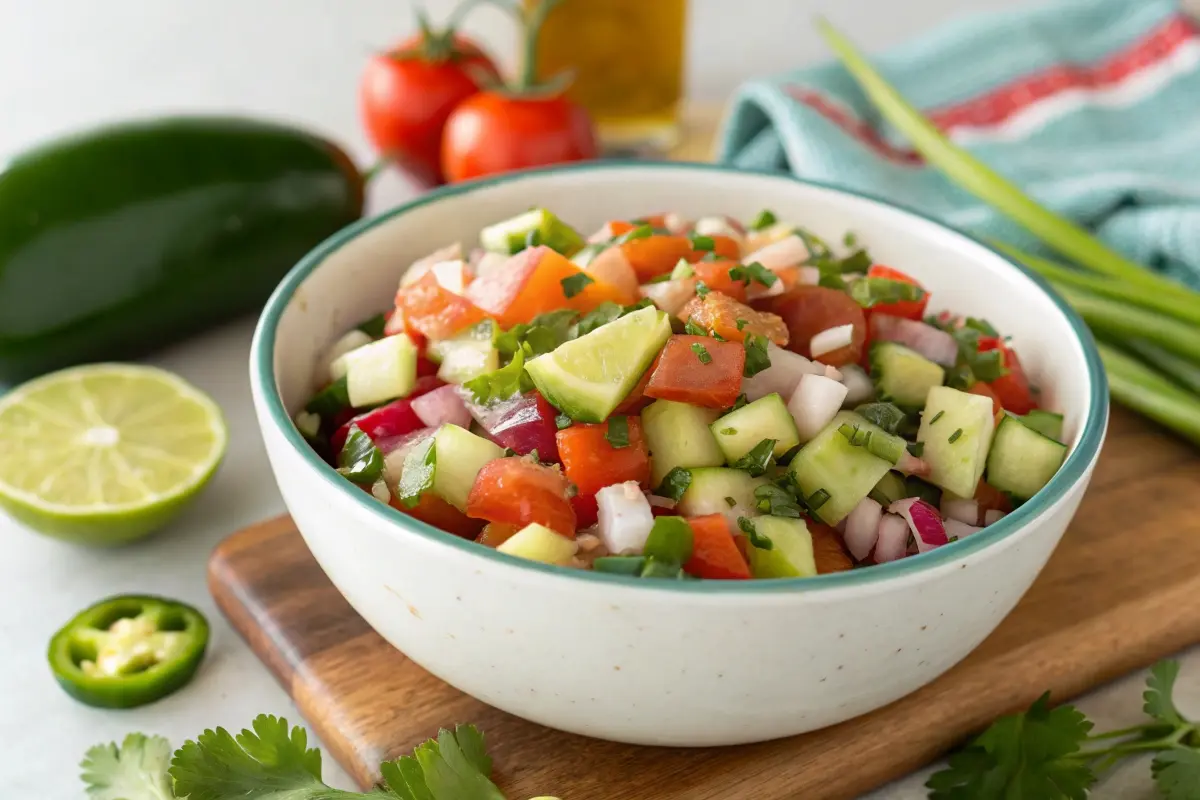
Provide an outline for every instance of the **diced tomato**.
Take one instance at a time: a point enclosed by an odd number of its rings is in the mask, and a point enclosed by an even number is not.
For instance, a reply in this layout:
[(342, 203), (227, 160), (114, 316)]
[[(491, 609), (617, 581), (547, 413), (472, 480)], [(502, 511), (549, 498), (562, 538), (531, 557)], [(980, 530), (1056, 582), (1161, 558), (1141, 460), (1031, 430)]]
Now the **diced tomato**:
[(981, 520), (986, 510), (995, 510), (1007, 513), (1011, 512), (1012, 508), (1011, 498), (1007, 495), (981, 479), (978, 483), (974, 498), (978, 506)]
[(445, 339), (483, 320), (486, 314), (468, 299), (449, 290), (439, 284), (434, 275), (430, 273), (411, 285), (400, 290), (396, 297), (396, 306), (403, 314), (407, 325), (429, 339)]
[(581, 529), (596, 524), (598, 520), (598, 504), (595, 494), (584, 494), (580, 493), (570, 498), (571, 505), (575, 512), (577, 521), (577, 527)]
[(714, 579), (749, 579), (751, 575), (748, 565), (737, 545), (728, 522), (721, 513), (703, 516), (686, 518), (694, 536), (692, 557), (682, 566), (686, 572), (699, 578)]
[(649, 455), (639, 418), (625, 417), (628, 430), (628, 446), (616, 447), (608, 441), (609, 423), (589, 424), (576, 424), (557, 432), (557, 444), (565, 475), (578, 489), (580, 494), (593, 495), (601, 489), (614, 484), (635, 481), (647, 489), (650, 481), (650, 462)]
[(591, 282), (580, 287), (568, 298), (562, 282), (584, 274), (579, 268), (559, 253), (544, 245), (524, 250), (513, 256), (503, 268), (492, 271), (472, 282), (467, 291), (467, 298), (506, 328), (529, 322), (538, 315), (567, 307), (585, 313), (605, 302), (620, 302), (627, 299), (627, 292), (589, 276)]
[(638, 383), (617, 408), (613, 413), (626, 415), (638, 413), (653, 401), (644, 394), (655, 368), (658, 364), (659, 357), (657, 354), (650, 367), (642, 375)]
[(866, 319), (860, 306), (845, 292), (821, 286), (801, 285), (784, 295), (766, 299), (762, 307), (780, 316), (790, 334), (789, 349), (806, 357), (811, 357), (810, 344), (813, 337), (822, 331), (848, 324), (853, 326), (851, 344), (822, 355), (819, 360), (833, 367), (858, 362), (862, 353), (867, 331)]
[(742, 280), (730, 277), (729, 271), (739, 266), (736, 261), (722, 260), (720, 261), (699, 261), (692, 265), (695, 276), (713, 291), (719, 292), (740, 302), (746, 302), (746, 283)]
[[(901, 301), (893, 303), (877, 305), (865, 311), (868, 315), (875, 312), (919, 321), (923, 319), (925, 310), (931, 297), (927, 290), (924, 296), (920, 301)], [(867, 277), (877, 277), (918, 286), (922, 286), (919, 282), (906, 274), (900, 271), (884, 265), (873, 265), (867, 272)]]
[(418, 357), (417, 362), (417, 373), (418, 377), (429, 377), (436, 376), (440, 366), (423, 355)]
[(519, 526), (501, 523), (486, 523), (476, 539), (477, 542), (493, 548), (497, 547), (505, 542), (521, 529)]
[[(354, 408), (348, 406), (341, 409), (332, 417), (331, 426), (335, 429), (335, 433), (353, 419), (356, 413)], [(341, 448), (339, 447), (332, 453), (335, 457)], [(344, 443), (345, 436), (343, 436), (342, 443)]]
[(335, 456), (340, 452), (352, 426), (356, 426), (365, 433), (378, 445), (387, 440), (403, 436), (425, 427), (411, 407), (411, 400), (446, 384), (434, 376), (418, 378), (410, 395), (358, 415), (352, 415), (339, 423), (330, 439), (331, 450)]
[(732, 342), (742, 342), (747, 335), (762, 335), (777, 345), (786, 346), (789, 340), (788, 330), (783, 319), (774, 314), (758, 311), (720, 292), (711, 292), (705, 296), (691, 298), (679, 313), (679, 319), (690, 320)]
[(1028, 379), (1016, 353), (996, 337), (981, 337), (979, 341), (979, 352), (998, 350), (1002, 353), (1002, 364), (1008, 373), (996, 380), (989, 382), (989, 386), (1005, 410), (1015, 414), (1023, 415), (1037, 407)]
[(633, 269), (628, 263), (619, 247), (609, 247), (602, 251), (587, 264), (585, 271), (597, 281), (612, 286), (621, 296), (615, 301), (622, 305), (629, 305), (637, 302), (639, 298), (639, 286), (637, 276)]
[(620, 220), (612, 220), (607, 223), (608, 232), (611, 237), (618, 237), (638, 227), (631, 222)]
[(383, 333), (385, 337), (403, 333), (407, 335), (423, 353), (426, 342), (425, 337), (408, 323), (402, 310), (395, 306), (388, 314)]
[(654, 228), (661, 229), (666, 229), (667, 225), (666, 221), (667, 213), (655, 213), (638, 218), (639, 224), (649, 225)]
[(393, 494), (390, 504), (402, 512), (438, 528), (463, 538), (474, 539), (479, 535), (484, 526), (484, 521), (471, 518), (432, 492), (424, 492), (415, 508), (406, 508)]
[[(741, 389), (746, 353), (741, 343), (723, 342), (708, 337), (689, 335), (672, 335), (660, 354), (658, 363), (653, 371), (645, 392), (646, 396), (713, 408), (729, 408), (734, 404)], [(706, 352), (711, 361), (702, 362), (699, 348)]]
[(523, 527), (535, 521), (565, 536), (574, 538), (576, 527), (576, 515), (568, 499), (569, 482), (560, 470), (538, 464), (527, 458), (510, 457), (497, 459), (485, 464), (478, 474), (468, 497), (467, 514), (471, 517)]
[(818, 574), (825, 574), (853, 569), (854, 561), (845, 546), (841, 536), (835, 529), (827, 525), (810, 520), (806, 523), (812, 539), (814, 558)]
[(975, 381), (966, 391), (969, 393), (978, 395), (989, 398), (993, 403), (993, 415), (998, 417), (1003, 411), (1003, 407), (999, 399), (989, 385), (979, 381)]
[[(643, 283), (671, 271), (681, 259), (693, 263), (700, 262), (710, 251), (693, 249), (691, 241), (686, 236), (657, 234), (651, 236), (633, 239), (621, 245), (621, 250), (637, 274), (639, 281)], [(722, 259), (736, 261), (740, 256), (740, 246), (731, 236), (711, 236), (714, 245), (713, 252)]]

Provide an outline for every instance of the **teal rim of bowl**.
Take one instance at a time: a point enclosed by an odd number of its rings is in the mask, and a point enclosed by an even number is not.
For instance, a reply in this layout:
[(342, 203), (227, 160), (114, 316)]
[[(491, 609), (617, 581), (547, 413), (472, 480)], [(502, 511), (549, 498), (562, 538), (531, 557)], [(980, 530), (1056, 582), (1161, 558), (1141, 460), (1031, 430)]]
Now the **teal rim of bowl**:
[[(498, 562), (551, 576), (642, 589), (691, 593), (754, 594), (846, 588), (882, 582), (954, 562), (1006, 538), (1053, 506), (1081, 479), (1098, 454), (1108, 419), (1109, 403), (1106, 376), (1091, 332), (1075, 311), (1039, 275), (977, 238), (913, 209), (867, 193), (769, 171), (737, 169), (725, 165), (694, 162), (613, 159), (519, 171), (465, 183), (443, 186), (379, 215), (363, 219), (334, 234), (304, 257), (285, 277), (268, 300), (255, 332), (251, 350), (251, 373), (260, 388), (272, 422), (277, 425), (297, 456), (336, 490), (382, 520), (447, 547), (463, 551), (484, 561)], [(354, 238), (413, 209), (482, 188), (544, 175), (640, 167), (701, 171), (723, 174), (753, 175), (802, 184), (857, 197), (921, 218), (990, 252), (1029, 278), (1052, 300), (1070, 324), (1084, 351), (1090, 394), (1085, 425), (1077, 445), (1049, 483), (1021, 507), (971, 536), (924, 553), (879, 565), (804, 578), (690, 581), (641, 578), (552, 565), (512, 556), (443, 531), (383, 504), (348, 482), (316, 454), (299, 433), (282, 402), (274, 375), (275, 340), (279, 320), (298, 287), (327, 257)]]

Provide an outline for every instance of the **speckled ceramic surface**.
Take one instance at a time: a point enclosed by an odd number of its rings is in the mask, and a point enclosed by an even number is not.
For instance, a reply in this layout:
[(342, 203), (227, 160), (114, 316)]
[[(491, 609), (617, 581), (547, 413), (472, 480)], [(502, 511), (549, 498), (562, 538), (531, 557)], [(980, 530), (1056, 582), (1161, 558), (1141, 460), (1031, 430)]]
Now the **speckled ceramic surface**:
[[(596, 164), (536, 172), (443, 190), (338, 234), (296, 267), (269, 302), (257, 331), (251, 357), (251, 384), (268, 455), (287, 506), (319, 563), (351, 604), (379, 633), (426, 669), (489, 704), (540, 723), (583, 734), (635, 743), (708, 746), (756, 741), (812, 730), (882, 706), (939, 676), (983, 640), (1024, 593), (1057, 543), (1083, 495), (1102, 440), (1108, 408), (1099, 361), (1083, 324), (1036, 279), (987, 248), (926, 219), (857, 195), (777, 177), (696, 165)], [(805, 580), (663, 583), (578, 572), (520, 561), (434, 530), (370, 499), (319, 462), (288, 420), (308, 395), (315, 356), (342, 331), (388, 305), (403, 269), (415, 258), (451, 241), (475, 242), (481, 226), (540, 204), (586, 231), (609, 219), (671, 209), (689, 216), (723, 212), (745, 218), (765, 207), (834, 240), (853, 229), (875, 258), (916, 275), (933, 293), (932, 306), (986, 317), (1012, 337), (1047, 406), (1064, 412), (1071, 453), (1060, 473), (1034, 500), (984, 532), (927, 554), (878, 567)]]

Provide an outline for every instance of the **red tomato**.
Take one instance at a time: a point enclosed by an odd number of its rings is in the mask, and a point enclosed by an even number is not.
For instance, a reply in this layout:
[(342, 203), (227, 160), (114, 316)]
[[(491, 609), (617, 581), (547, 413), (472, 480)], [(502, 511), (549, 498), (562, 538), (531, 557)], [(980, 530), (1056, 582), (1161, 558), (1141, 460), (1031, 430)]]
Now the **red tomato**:
[[(920, 301), (903, 301), (887, 304), (880, 304), (866, 310), (867, 314), (878, 312), (884, 314), (920, 321), (924, 318), (924, 313), (931, 295), (927, 292)], [(867, 276), (881, 278), (919, 286), (920, 283), (903, 272), (884, 265), (874, 265), (867, 271)]]
[(812, 539), (814, 558), (818, 574), (825, 574), (833, 572), (846, 571), (854, 568), (854, 560), (845, 547), (841, 535), (833, 528), (825, 524), (809, 520), (806, 523)]
[(658, 355), (649, 367), (642, 375), (638, 383), (630, 393), (615, 410), (614, 414), (637, 414), (653, 401), (646, 396), (645, 391), (655, 368), (658, 364)]
[(969, 393), (986, 397), (992, 400), (993, 404), (993, 412), (994, 416), (1000, 415), (1003, 411), (1003, 407), (999, 399), (989, 386), (988, 384), (977, 381), (966, 390)]
[(441, 146), (442, 170), (448, 180), (453, 182), (531, 167), (596, 158), (599, 152), (591, 119), (585, 110), (561, 95), (542, 96), (513, 96), (502, 92), (484, 91), (470, 97), (457, 106), (446, 123)]
[[(644, 282), (671, 271), (681, 259), (694, 263), (700, 262), (710, 251), (693, 249), (691, 241), (686, 236), (657, 234), (651, 236), (633, 239), (621, 245), (621, 250), (637, 274), (639, 280)], [(736, 261), (740, 256), (740, 247), (731, 237), (712, 236), (715, 254), (725, 260)]]
[(623, 293), (611, 285), (594, 279), (568, 298), (562, 282), (585, 273), (559, 253), (543, 245), (525, 249), (511, 258), (503, 269), (496, 269), (475, 280), (467, 287), (466, 294), (470, 301), (495, 318), (505, 329), (520, 323), (527, 323), (541, 314), (567, 307), (586, 313), (607, 301), (617, 302), (624, 297)]
[[(746, 352), (740, 343), (719, 341), (709, 337), (690, 335), (672, 335), (662, 350), (645, 392), (646, 396), (713, 408), (729, 408), (734, 404), (741, 389)], [(712, 359), (707, 363), (702, 362), (699, 347)]]
[(686, 518), (693, 535), (693, 552), (691, 558), (682, 566), (686, 572), (699, 578), (714, 579), (749, 579), (751, 575), (748, 565), (736, 542), (727, 520), (721, 513), (703, 516)]
[(418, 377), (413, 389), (407, 396), (377, 408), (356, 415), (352, 414), (335, 427), (335, 431), (330, 440), (331, 449), (335, 455), (340, 452), (348, 436), (352, 425), (359, 428), (370, 437), (377, 446), (383, 447), (388, 441), (404, 436), (426, 426), (411, 408), (411, 400), (446, 384), (435, 376)]
[(789, 333), (783, 319), (774, 314), (757, 311), (720, 292), (711, 292), (705, 296), (691, 298), (678, 315), (681, 320), (690, 320), (730, 341), (743, 342), (747, 335), (762, 335), (778, 346), (785, 346), (789, 340)]
[(557, 444), (565, 475), (578, 488), (580, 495), (593, 495), (604, 487), (633, 480), (647, 488), (650, 480), (650, 458), (639, 419), (627, 416), (628, 446), (615, 448), (608, 440), (609, 423), (577, 424), (557, 432)]
[(396, 298), (396, 307), (403, 313), (406, 324), (430, 339), (445, 339), (483, 320), (485, 316), (483, 311), (467, 299), (441, 286), (431, 272), (415, 283), (398, 291)]
[(523, 527), (534, 522), (541, 524), (564, 536), (574, 538), (576, 527), (576, 515), (568, 499), (569, 483), (561, 471), (534, 462), (526, 458), (500, 458), (485, 464), (478, 474), (468, 497), (467, 512), (469, 516), (493, 522), (504, 523)]
[(999, 400), (1004, 409), (1012, 413), (1022, 415), (1036, 408), (1037, 404), (1033, 396), (1028, 379), (1016, 353), (1005, 345), (1000, 339), (993, 337), (981, 337), (979, 341), (979, 352), (998, 350), (1002, 353), (1002, 364), (1007, 371), (1005, 375), (987, 384)]
[(402, 42), (394, 51), (376, 55), (369, 60), (360, 82), (359, 95), (360, 109), (368, 138), (377, 150), (427, 184), (442, 183), (441, 144), (443, 130), (452, 111), (464, 100), (480, 91), (479, 78), (499, 79), (499, 74), (494, 64), (475, 43), (463, 37), (454, 36), (451, 42), (434, 41), (423, 34)]
[(438, 528), (463, 538), (476, 539), (484, 525), (482, 520), (472, 519), (444, 500), (431, 492), (424, 492), (415, 508), (406, 508), (393, 494), (390, 504), (402, 512)]
[(978, 483), (974, 498), (978, 505), (981, 520), (986, 510), (997, 510), (1008, 514), (1013, 509), (1009, 496), (981, 479)]
[(858, 362), (863, 350), (867, 329), (865, 316), (857, 302), (844, 292), (826, 287), (803, 285), (784, 295), (767, 299), (763, 307), (782, 318), (790, 334), (789, 349), (806, 357), (811, 357), (810, 346), (812, 337), (825, 330), (847, 324), (853, 325), (852, 340), (850, 345), (822, 355), (819, 360), (826, 365), (839, 366)]
[(700, 261), (693, 264), (692, 268), (696, 277), (712, 290), (744, 303), (746, 299), (746, 283), (742, 280), (730, 277), (730, 270), (739, 266), (736, 261), (723, 260), (721, 261)]
[(578, 528), (585, 528), (598, 523), (598, 503), (594, 494), (577, 494), (569, 499), (576, 516)]

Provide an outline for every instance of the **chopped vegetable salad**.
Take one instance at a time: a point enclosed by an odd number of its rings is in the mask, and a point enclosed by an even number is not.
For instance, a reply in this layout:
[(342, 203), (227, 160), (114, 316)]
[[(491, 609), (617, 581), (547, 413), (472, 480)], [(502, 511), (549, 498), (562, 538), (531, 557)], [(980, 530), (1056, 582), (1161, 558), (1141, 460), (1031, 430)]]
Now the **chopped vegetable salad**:
[(1062, 416), (1038, 407), (1037, 395), (1008, 341), (985, 320), (928, 311), (930, 292), (899, 269), (876, 263), (849, 233), (837, 247), (765, 210), (747, 224), (721, 215), (689, 221), (673, 213), (610, 222), (586, 238), (548, 210), (538, 208), (483, 229), (477, 249), (454, 243), (415, 262), (404, 275), (390, 310), (340, 337), (316, 365), (316, 393), (294, 420), (301, 433), (344, 477), (386, 504), (454, 535), (530, 560), (632, 576), (680, 580), (806, 577), (901, 559), (947, 545), (993, 523), (1041, 490), (1063, 463)]

